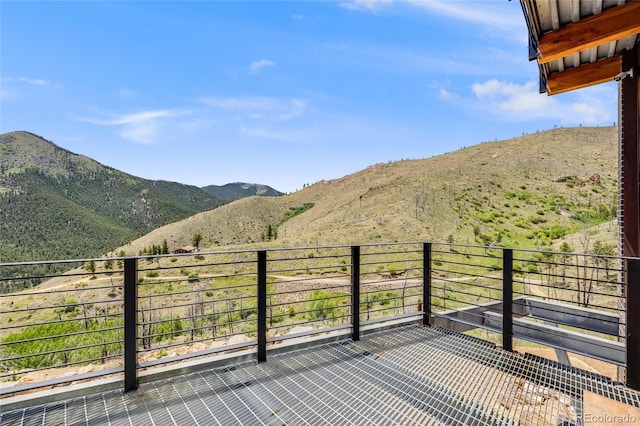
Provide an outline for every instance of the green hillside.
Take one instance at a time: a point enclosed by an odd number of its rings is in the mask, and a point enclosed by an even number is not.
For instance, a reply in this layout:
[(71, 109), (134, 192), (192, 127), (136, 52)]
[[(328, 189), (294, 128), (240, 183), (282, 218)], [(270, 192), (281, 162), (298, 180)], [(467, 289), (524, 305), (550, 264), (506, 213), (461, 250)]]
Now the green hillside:
[(264, 185), (239, 182), (226, 184), (221, 186), (213, 185), (202, 187), (204, 191), (217, 198), (227, 201), (233, 201), (239, 199), (256, 195), (267, 196), (280, 196), (284, 194), (269, 186)]
[(196, 213), (216, 207), (224, 203), (196, 187), (168, 182), (141, 179), (102, 165), (86, 157), (74, 154), (38, 136), (25, 132), (15, 132), (0, 135), (0, 261), (41, 260), (98, 256), (160, 226), (183, 219)]

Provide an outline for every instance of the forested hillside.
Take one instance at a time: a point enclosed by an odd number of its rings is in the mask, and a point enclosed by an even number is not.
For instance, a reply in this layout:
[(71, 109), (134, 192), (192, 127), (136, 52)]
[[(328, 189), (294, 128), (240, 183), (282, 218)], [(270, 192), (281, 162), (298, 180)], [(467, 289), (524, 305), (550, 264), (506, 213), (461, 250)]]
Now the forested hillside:
[(15, 132), (0, 135), (0, 261), (13, 261), (72, 258), (98, 256), (158, 227), (219, 206), (223, 201), (209, 195), (197, 187), (162, 181), (155, 182), (135, 177), (102, 165), (86, 157), (74, 154), (38, 136), (25, 132)]
[(265, 196), (280, 196), (284, 194), (267, 185), (255, 184), (239, 182), (234, 182), (220, 186), (214, 185), (209, 185), (201, 188), (206, 192), (215, 197), (227, 201), (233, 201), (239, 199), (256, 195)]

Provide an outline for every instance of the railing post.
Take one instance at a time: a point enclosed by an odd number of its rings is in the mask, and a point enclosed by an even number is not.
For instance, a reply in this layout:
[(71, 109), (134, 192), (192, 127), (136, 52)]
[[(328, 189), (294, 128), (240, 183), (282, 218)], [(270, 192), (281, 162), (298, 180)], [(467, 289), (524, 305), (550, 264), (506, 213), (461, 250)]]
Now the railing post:
[(426, 241), (423, 245), (423, 326), (431, 325), (431, 270), (432, 248), (432, 244)]
[(257, 251), (257, 336), (257, 352), (258, 362), (265, 362), (266, 360), (267, 323), (267, 253), (265, 250)]
[(512, 343), (513, 333), (513, 249), (503, 249), (503, 310), (502, 314), (503, 318), (502, 331), (503, 349), (507, 351), (513, 351)]
[(355, 341), (359, 340), (360, 336), (360, 246), (352, 246), (351, 249), (351, 294), (352, 332), (352, 339)]
[(640, 391), (640, 260), (636, 259), (627, 259), (626, 288), (626, 333), (625, 337), (626, 347), (626, 385), (630, 388)]
[(126, 258), (124, 261), (124, 391), (127, 392), (138, 389), (137, 366), (137, 351), (138, 329), (137, 313), (138, 307), (137, 258)]

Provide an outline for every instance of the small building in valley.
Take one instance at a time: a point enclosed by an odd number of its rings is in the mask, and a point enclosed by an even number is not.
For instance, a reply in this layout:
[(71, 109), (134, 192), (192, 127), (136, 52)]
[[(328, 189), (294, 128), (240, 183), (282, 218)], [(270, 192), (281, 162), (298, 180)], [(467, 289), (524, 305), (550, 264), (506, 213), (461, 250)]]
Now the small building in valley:
[(174, 250), (175, 255), (176, 254), (187, 253), (192, 253), (196, 251), (196, 249), (194, 246), (190, 245), (186, 245), (186, 246), (181, 247)]

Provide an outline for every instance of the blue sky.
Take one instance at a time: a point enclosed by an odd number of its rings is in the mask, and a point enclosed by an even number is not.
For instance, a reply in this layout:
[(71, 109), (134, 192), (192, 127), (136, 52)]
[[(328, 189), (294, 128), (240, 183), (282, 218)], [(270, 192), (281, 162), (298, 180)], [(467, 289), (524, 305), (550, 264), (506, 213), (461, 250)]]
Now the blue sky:
[(558, 126), (610, 125), (617, 120), (617, 85), (612, 83), (553, 97), (538, 93), (538, 65), (528, 62), (526, 28), (518, 1), (353, 0), (349, 1), (285, 1), (107, 2), (103, 1), (43, 2), (0, 1), (0, 133), (18, 130), (31, 131), (75, 153), (86, 155), (104, 164), (144, 178), (169, 180), (200, 186), (240, 181), (266, 184), (288, 193), (320, 180), (338, 178), (379, 162), (429, 157), (486, 141), (504, 139)]

